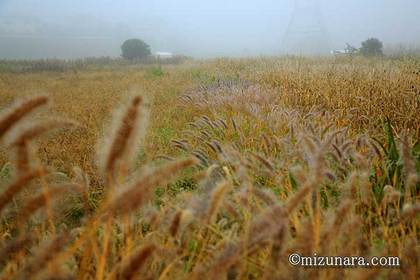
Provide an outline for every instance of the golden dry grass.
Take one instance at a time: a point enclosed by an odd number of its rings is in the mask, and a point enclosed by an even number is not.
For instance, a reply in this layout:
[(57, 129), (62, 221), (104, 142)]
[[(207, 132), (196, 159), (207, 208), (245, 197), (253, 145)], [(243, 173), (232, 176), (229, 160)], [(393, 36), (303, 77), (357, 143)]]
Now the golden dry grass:
[[(419, 253), (420, 95), (419, 59), (366, 59), (355, 57), (332, 59), (287, 58), (229, 60), (224, 59), (164, 66), (163, 72), (152, 67), (120, 67), (57, 73), (0, 73), (1, 175), (0, 209), (2, 214), (0, 255), (2, 278), (35, 279), (296, 279), (376, 278), (381, 277), (416, 279), (419, 269)], [(307, 255), (400, 256), (401, 267), (347, 268), (298, 268), (288, 264), (288, 255), (295, 252)], [(32, 107), (22, 103), (12, 106), (12, 102), (41, 94), (47, 96), (50, 102), (46, 105), (32, 97)]]

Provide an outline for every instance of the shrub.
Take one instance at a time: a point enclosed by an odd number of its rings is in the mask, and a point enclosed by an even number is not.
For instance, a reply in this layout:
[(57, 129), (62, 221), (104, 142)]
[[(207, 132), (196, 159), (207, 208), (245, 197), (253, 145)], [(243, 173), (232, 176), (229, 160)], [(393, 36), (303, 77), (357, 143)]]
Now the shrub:
[(362, 41), (362, 45), (360, 49), (360, 53), (365, 56), (379, 56), (383, 55), (383, 44), (379, 39), (375, 38), (370, 38), (363, 42)]

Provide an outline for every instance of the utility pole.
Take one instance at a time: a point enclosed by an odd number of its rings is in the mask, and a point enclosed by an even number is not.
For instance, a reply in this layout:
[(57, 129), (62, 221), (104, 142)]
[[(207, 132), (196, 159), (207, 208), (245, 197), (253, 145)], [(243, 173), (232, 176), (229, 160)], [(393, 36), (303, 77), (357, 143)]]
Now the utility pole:
[(295, 0), (295, 4), (293, 13), (285, 34), (283, 39), (282, 48), (283, 54), (296, 55), (327, 55), (330, 51), (329, 42), (327, 32), (323, 22), (318, 0)]

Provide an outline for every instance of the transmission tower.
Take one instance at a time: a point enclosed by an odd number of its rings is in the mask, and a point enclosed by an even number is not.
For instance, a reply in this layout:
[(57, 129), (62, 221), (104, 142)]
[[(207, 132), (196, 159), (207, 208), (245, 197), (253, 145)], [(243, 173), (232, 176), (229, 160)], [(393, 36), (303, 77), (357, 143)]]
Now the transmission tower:
[(284, 54), (299, 55), (321, 55), (328, 54), (330, 50), (328, 39), (327, 31), (324, 25), (320, 11), (318, 0), (295, 0), (295, 5), (293, 14), (286, 31), (285, 35), (283, 39), (282, 50)]

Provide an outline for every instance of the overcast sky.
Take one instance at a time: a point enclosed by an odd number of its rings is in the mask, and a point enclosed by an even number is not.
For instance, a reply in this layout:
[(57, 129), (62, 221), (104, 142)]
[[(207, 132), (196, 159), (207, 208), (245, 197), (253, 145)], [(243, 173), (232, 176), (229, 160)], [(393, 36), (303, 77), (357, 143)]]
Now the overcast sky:
[[(151, 45), (153, 51), (166, 51), (199, 57), (257, 55), (275, 55), (280, 53), (295, 9), (295, 0), (163, 0), (159, 1), (123, 0), (0, 0), (0, 58), (35, 58), (52, 57), (69, 58), (91, 56), (118, 56), (120, 52), (119, 48), (124, 39), (135, 37), (141, 38)], [(361, 41), (370, 37), (379, 37), (387, 46), (396, 44), (420, 45), (420, 0), (318, 0), (318, 10), (319, 23), (293, 29), (302, 34), (313, 32), (321, 28), (325, 31), (329, 49), (343, 49), (346, 42), (359, 46)], [(314, 14), (312, 8), (295, 13), (296, 18), (311, 18)]]

